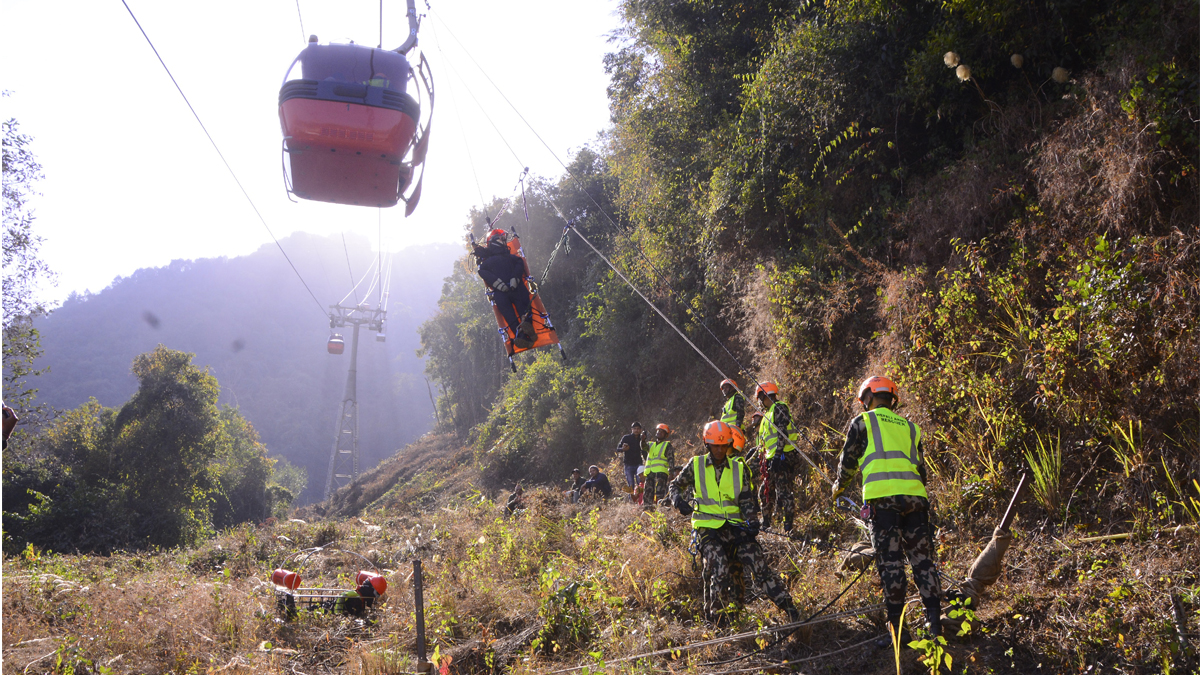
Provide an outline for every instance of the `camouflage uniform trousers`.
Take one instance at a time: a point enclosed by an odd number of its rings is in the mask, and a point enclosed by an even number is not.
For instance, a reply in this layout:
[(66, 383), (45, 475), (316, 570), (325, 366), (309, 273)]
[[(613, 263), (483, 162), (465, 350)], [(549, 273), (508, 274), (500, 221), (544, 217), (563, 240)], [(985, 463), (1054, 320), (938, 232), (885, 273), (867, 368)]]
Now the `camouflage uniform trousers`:
[(905, 555), (913, 570), (913, 576), (922, 600), (941, 599), (941, 588), (934, 559), (933, 528), (929, 521), (929, 503), (923, 496), (897, 495), (868, 501), (874, 511), (871, 521), (871, 535), (886, 602), (892, 604), (904, 604), (907, 587)]
[(790, 613), (795, 611), (792, 598), (778, 576), (768, 567), (761, 547), (755, 539), (749, 538), (743, 529), (727, 523), (719, 528), (703, 528), (699, 530), (699, 550), (703, 565), (704, 592), (703, 596), (706, 615), (712, 618), (722, 613), (728, 605), (740, 603), (740, 594), (735, 587), (732, 571), (735, 561), (740, 563), (746, 579), (752, 578), (762, 593), (781, 609)]
[(800, 460), (795, 452), (788, 452), (784, 454), (785, 460), (774, 469), (770, 469), (770, 460), (767, 460), (766, 480), (770, 483), (769, 487), (764, 484), (759, 487), (759, 497), (762, 508), (764, 521), (773, 521), (774, 527), (782, 527), (785, 521), (793, 520), (797, 473)]
[(665, 499), (668, 493), (669, 479), (668, 481), (669, 473), (665, 471), (660, 472), (645, 473), (645, 485), (643, 495), (643, 505), (650, 505), (662, 499)]

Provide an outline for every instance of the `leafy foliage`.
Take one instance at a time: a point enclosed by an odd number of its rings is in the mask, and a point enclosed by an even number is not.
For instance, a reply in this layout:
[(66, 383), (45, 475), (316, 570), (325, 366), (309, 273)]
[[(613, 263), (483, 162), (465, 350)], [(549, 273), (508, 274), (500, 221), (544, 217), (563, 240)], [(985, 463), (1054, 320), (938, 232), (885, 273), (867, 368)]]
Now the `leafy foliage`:
[(17, 551), (30, 543), (51, 550), (110, 551), (117, 548), (151, 546), (167, 547), (194, 543), (215, 529), (265, 518), (268, 510), (266, 490), (273, 464), (252, 426), (234, 408), (217, 409), (218, 382), (212, 375), (190, 363), (193, 355), (160, 347), (137, 358), (132, 367), (139, 380), (139, 391), (120, 409), (105, 409), (94, 400), (59, 416), (23, 455), (6, 457), (4, 469), (5, 552)]
[(36, 181), (42, 178), (41, 166), (30, 148), (33, 139), (21, 133), (16, 119), (3, 121), (3, 379), (6, 402), (17, 409), (25, 409), (31, 405), (37, 390), (29, 385), (26, 378), (40, 374), (33, 365), (35, 359), (42, 354), (38, 331), (33, 326), (33, 318), (46, 314), (48, 310), (37, 298), (38, 284), (54, 281), (54, 275), (38, 254), (42, 238), (33, 231), (34, 216), (28, 205)]

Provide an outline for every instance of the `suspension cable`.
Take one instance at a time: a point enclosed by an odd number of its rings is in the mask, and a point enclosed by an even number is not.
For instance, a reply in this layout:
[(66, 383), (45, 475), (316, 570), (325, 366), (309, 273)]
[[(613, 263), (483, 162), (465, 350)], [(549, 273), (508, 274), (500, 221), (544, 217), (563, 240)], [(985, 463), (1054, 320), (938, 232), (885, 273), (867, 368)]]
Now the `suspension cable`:
[[(487, 213), (486, 204), (482, 191), (476, 167), (467, 137), (466, 132), (466, 127), (462, 120), (460, 107), (457, 103), (458, 99), (455, 93), (452, 80), (447, 81), (454, 110), (459, 124), (459, 128), (463, 138), (464, 147), (466, 151), (479, 196), (481, 205), (484, 210), (485, 215), (490, 221), (490, 214)], [(439, 40), (435, 24), (432, 28), (434, 40), (438, 51), (446, 60), (449, 63), (448, 57), (446, 57)]]
[(344, 230), (341, 235), (341, 236), (350, 281), (352, 285), (351, 294), (354, 294), (355, 302), (356, 307), (359, 304), (356, 292), (357, 285), (354, 278), (348, 252), (348, 247), (345, 238)]
[[(699, 355), (724, 379), (729, 379), (722, 369), (718, 366), (673, 322), (605, 256), (569, 221), (567, 227), (574, 229), (577, 235), (587, 245), (655, 312), (691, 346), (694, 351)], [(823, 478), (832, 485), (833, 481), (829, 477), (807, 454), (796, 448), (796, 453), (802, 458)], [(777, 426), (772, 419), (764, 417), (781, 438), (784, 445), (791, 444), (786, 433)]]
[[(521, 120), (554, 158), (563, 168), (571, 179), (580, 190), (604, 217), (617, 233), (621, 234), (621, 229), (603, 207), (594, 199), (567, 165), (549, 145), (487, 73), (437, 11), (431, 9), (432, 13), (445, 28), (450, 35), (459, 45), (470, 60)], [(693, 316), (691, 320), (705, 330), (716, 343), (720, 346), (739, 368), (739, 372), (746, 374), (753, 382), (757, 386), (762, 383), (740, 361), (704, 322)], [(632, 241), (651, 270), (653, 281), (658, 285), (663, 285), (663, 275), (641, 245), (637, 241)], [(748, 400), (755, 409), (760, 408), (754, 400), (747, 396), (739, 389), (738, 393)], [(468, 93), (474, 98), (474, 94), (468, 89)], [(489, 116), (488, 121), (495, 127)], [(455, 69), (455, 74), (461, 78)], [(454, 70), (452, 63), (450, 68)], [(506, 139), (504, 144), (508, 145)], [(513, 152), (515, 158), (517, 153)]]
[(274, 234), (256, 205), (202, 121), (200, 117), (153, 43), (125, 0), (121, 0), (126, 9), (178, 91), (224, 165), (260, 221), (279, 249), (309, 294), (317, 305), (323, 317), (327, 314), (325, 309), (306, 282)]
[[(613, 228), (617, 234), (621, 234), (621, 229), (603, 207), (594, 199), (571, 169), (554, 151), (544, 139), (522, 114), (488, 74), (437, 11), (430, 9), (432, 13), (445, 28), (480, 72), (515, 113), (554, 158), (560, 164), (577, 187), (599, 211)], [(761, 382), (740, 361), (716, 334), (703, 322), (692, 314), (691, 321), (705, 330), (710, 336), (725, 352), (739, 368), (739, 372), (744, 374), (752, 380), (756, 387), (761, 386)], [(709, 363), (725, 379), (731, 379), (689, 339), (652, 304), (646, 296), (636, 289), (628, 279), (618, 271), (624, 281), (632, 288), (661, 316), (687, 341), (689, 345)], [(781, 436), (784, 447), (791, 445), (802, 458), (828, 483), (832, 485), (833, 481), (817, 464), (788, 439), (787, 434), (776, 425), (773, 420), (768, 420), (771, 427)], [(478, 100), (454, 67), (447, 58), (451, 69), (464, 85), (471, 96), (483, 112), (485, 116), (495, 129), (518, 162), (525, 166), (491, 119)], [(663, 276), (645, 250), (637, 241), (633, 241), (642, 258), (650, 268), (652, 280), (659, 286), (663, 285)], [(735, 390), (756, 409), (766, 413), (754, 399), (745, 395), (741, 388), (735, 385)], [(601, 256), (614, 271), (618, 270), (608, 259)], [(564, 220), (568, 220), (561, 212), (555, 204), (555, 209)], [(590, 247), (599, 255), (599, 251), (587, 241)], [(667, 297), (672, 296), (670, 289), (667, 285)]]
[[(372, 261), (371, 265), (369, 265), (365, 273), (348, 293), (341, 300), (338, 304), (340, 305), (344, 303), (356, 290), (371, 274), (374, 269), (375, 271), (375, 261)], [(357, 295), (355, 295), (356, 305), (358, 304)], [(371, 287), (373, 290), (373, 283)], [(369, 295), (369, 290), (367, 294)]]
[(302, 35), (302, 41), (306, 43), (308, 38), (307, 34), (304, 28), (303, 20), (300, 8), (300, 0), (296, 0), (296, 4), (297, 14), (299, 20), (300, 28)]

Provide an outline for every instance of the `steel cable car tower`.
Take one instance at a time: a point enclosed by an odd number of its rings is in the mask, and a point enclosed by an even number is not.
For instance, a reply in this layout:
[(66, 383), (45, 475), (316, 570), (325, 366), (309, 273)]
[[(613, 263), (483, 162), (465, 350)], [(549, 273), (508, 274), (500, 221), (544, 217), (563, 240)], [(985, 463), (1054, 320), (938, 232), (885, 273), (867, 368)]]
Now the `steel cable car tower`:
[[(375, 283), (380, 284), (380, 301), (378, 307), (373, 309), (365, 302), (355, 305), (334, 304), (329, 315), (331, 329), (347, 326), (353, 326), (350, 349), (350, 362), (343, 396), (334, 428), (334, 437), (323, 499), (328, 499), (334, 491), (359, 480), (357, 381), (357, 359), (360, 328), (364, 326), (369, 330), (377, 332), (376, 341), (383, 343), (386, 339), (384, 328), (392, 268), (392, 260), (390, 256), (384, 273), (376, 272)], [(332, 354), (343, 354), (344, 344), (340, 335), (335, 333), (330, 340), (327, 350)], [(373, 289), (367, 289), (368, 297)]]

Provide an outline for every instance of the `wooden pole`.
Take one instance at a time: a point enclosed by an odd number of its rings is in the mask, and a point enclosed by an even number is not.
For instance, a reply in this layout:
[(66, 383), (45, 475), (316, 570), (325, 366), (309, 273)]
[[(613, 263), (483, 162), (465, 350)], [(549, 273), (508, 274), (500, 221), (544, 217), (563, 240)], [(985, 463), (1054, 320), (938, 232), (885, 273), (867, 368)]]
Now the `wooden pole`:
[(1015, 515), (1015, 506), (1022, 491), (1028, 475), (1027, 473), (1022, 473), (1021, 478), (1015, 490), (999, 526), (1000, 530), (1004, 531), (1008, 530)]
[(420, 559), (413, 559), (413, 580), (415, 607), (416, 625), (417, 671), (423, 673), (433, 672), (432, 664), (427, 661), (423, 598), (423, 577)]

